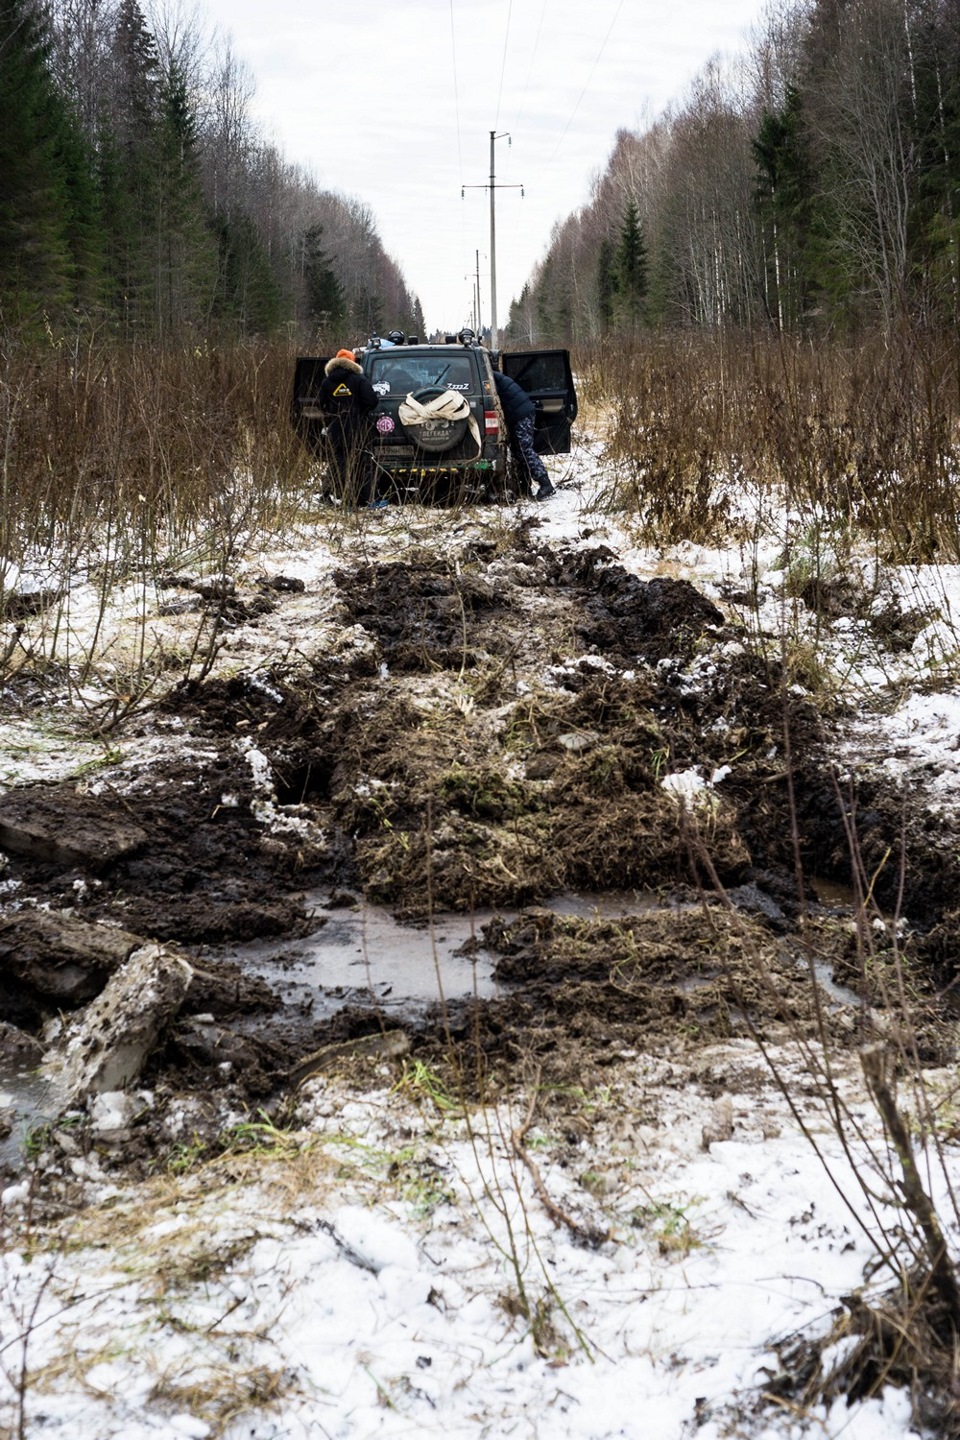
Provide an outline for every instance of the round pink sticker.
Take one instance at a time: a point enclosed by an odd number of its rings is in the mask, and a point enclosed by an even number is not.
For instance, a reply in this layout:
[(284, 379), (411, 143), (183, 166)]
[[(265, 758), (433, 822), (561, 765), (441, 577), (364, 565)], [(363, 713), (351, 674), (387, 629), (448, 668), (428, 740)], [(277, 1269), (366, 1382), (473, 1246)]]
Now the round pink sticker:
[(395, 427), (395, 423), (392, 417), (388, 415), (381, 415), (376, 422), (376, 427), (379, 433), (384, 434), (388, 434), (394, 431)]

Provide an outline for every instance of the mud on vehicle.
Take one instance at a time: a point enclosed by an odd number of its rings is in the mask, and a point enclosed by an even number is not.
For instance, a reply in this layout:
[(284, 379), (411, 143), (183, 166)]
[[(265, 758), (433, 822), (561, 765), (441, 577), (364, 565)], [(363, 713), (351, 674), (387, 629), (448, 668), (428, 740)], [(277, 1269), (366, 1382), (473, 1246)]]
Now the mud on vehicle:
[[(541, 350), (491, 353), (478, 343), (472, 331), (465, 330), (438, 343), (420, 343), (415, 336), (384, 342), (375, 337), (355, 355), (380, 399), (372, 420), (371, 458), (378, 496), (393, 501), (414, 500), (429, 503), (511, 498), (526, 491), (525, 484), (515, 472), (509, 439), (493, 381), (494, 365), (522, 385), (536, 404), (535, 441), (537, 452), (547, 456), (569, 452), (571, 427), (578, 410), (568, 350)], [(296, 363), (292, 409), (293, 425), (313, 453), (323, 456), (323, 420), (316, 400), (329, 357), (299, 357)]]

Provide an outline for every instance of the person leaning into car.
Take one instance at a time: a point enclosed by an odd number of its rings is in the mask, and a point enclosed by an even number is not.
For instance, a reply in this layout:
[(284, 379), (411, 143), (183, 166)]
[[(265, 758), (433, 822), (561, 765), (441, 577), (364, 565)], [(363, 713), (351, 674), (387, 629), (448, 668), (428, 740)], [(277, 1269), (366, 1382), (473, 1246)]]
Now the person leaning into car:
[(537, 500), (544, 500), (556, 493), (542, 460), (536, 452), (534, 442), (536, 406), (531, 398), (517, 382), (500, 371), (494, 371), (494, 380), (509, 436), (509, 441), (520, 469)]
[(372, 461), (367, 449), (371, 436), (372, 415), (378, 403), (378, 397), (351, 350), (342, 349), (324, 366), (324, 378), (319, 388), (317, 402), (323, 418), (325, 441), (335, 489), (345, 504), (367, 505), (373, 497)]

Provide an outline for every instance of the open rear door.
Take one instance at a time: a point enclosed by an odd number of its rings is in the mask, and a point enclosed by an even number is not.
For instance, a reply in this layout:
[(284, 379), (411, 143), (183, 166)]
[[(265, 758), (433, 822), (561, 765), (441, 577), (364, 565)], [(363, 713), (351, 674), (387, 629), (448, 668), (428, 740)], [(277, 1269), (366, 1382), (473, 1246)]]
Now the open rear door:
[(324, 378), (324, 368), (329, 357), (297, 357), (291, 402), (291, 418), (294, 428), (308, 449), (317, 457), (322, 453), (323, 423), (317, 401), (318, 392)]
[(571, 426), (577, 415), (577, 400), (570, 363), (569, 352), (565, 350), (537, 350), (524, 352), (500, 352), (500, 366), (502, 371), (519, 384), (536, 403), (535, 432), (535, 446), (539, 454), (569, 453)]
[(292, 402), (292, 415), (295, 426), (299, 427), (302, 421), (319, 418), (319, 412), (316, 407), (316, 399), (323, 380), (329, 357), (298, 357), (296, 361)]

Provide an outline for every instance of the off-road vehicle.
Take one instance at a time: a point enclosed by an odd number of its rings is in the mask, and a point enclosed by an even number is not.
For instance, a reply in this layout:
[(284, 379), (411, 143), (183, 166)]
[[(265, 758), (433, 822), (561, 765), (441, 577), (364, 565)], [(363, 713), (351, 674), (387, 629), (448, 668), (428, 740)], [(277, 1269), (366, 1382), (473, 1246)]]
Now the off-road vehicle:
[[(472, 331), (463, 331), (440, 342), (420, 343), (415, 336), (383, 342), (375, 337), (354, 355), (381, 399), (373, 416), (371, 454), (378, 497), (393, 500), (418, 500), (426, 503), (509, 498), (527, 489), (514, 472), (507, 433), (493, 381), (494, 364), (519, 383), (536, 403), (535, 441), (538, 452), (547, 455), (569, 452), (571, 425), (578, 411), (569, 355), (564, 349), (491, 353), (478, 343)], [(292, 412), (294, 426), (312, 452), (323, 456), (323, 421), (316, 402), (328, 357), (300, 357), (296, 363)]]

